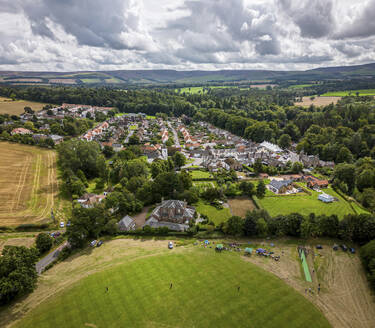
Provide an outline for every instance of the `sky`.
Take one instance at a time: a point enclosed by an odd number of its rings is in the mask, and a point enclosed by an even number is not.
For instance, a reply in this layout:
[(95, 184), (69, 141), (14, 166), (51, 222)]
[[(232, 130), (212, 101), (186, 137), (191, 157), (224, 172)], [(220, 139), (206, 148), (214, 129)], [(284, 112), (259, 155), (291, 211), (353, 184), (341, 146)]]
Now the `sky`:
[(142, 69), (212, 70), (230, 69), (303, 70), (318, 67), (362, 64), (375, 62), (375, 0), (0, 0), (0, 70), (51, 71)]

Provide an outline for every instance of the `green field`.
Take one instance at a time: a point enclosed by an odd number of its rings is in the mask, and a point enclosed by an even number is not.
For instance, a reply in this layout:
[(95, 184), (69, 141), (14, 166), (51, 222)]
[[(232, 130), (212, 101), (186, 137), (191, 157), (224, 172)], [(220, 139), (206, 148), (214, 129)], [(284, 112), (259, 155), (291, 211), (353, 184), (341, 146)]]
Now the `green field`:
[[(206, 87), (201, 86), (197, 87), (186, 87), (178, 89), (175, 89), (175, 91), (180, 91), (180, 93), (184, 93), (197, 94), (201, 93), (202, 94), (208, 92), (204, 89), (208, 88), (213, 89), (231, 88), (235, 88), (235, 86), (212, 86)], [(243, 90), (248, 90), (248, 88), (247, 88)]]
[(300, 84), (296, 85), (292, 85), (288, 87), (291, 89), (303, 89), (307, 87), (314, 86), (314, 84)]
[[(349, 202), (348, 202), (339, 195), (330, 187), (322, 190), (325, 192), (337, 198), (338, 202), (328, 203), (324, 203), (318, 200), (318, 192), (311, 190), (309, 190), (312, 194), (302, 193), (295, 195), (276, 195), (267, 190), (266, 196), (262, 199), (255, 198), (257, 202), (262, 208), (266, 209), (271, 216), (282, 215), (286, 215), (292, 213), (299, 213), (305, 215), (312, 213), (319, 215), (323, 214), (328, 215), (336, 214), (341, 219), (347, 214), (353, 214), (357, 212), (362, 213), (367, 212), (364, 210), (355, 203), (351, 203), (355, 209), (355, 210), (351, 207)], [(306, 184), (298, 183), (305, 188), (306, 188)]]
[(105, 82), (108, 83), (112, 84), (119, 83), (123, 83), (125, 82), (117, 78), (113, 77), (111, 78), (105, 79)]
[(213, 177), (211, 173), (207, 171), (197, 170), (191, 170), (190, 173), (192, 177), (193, 181), (195, 179), (213, 179)]
[(211, 205), (207, 204), (202, 201), (199, 201), (195, 206), (198, 213), (204, 214), (208, 216), (209, 220), (213, 222), (217, 225), (221, 223), (226, 221), (231, 215), (230, 210), (227, 208), (218, 209), (215, 207)]
[(238, 254), (226, 252), (217, 254), (213, 249), (196, 247), (187, 249), (175, 249), (167, 254), (140, 258), (110, 268), (82, 279), (71, 288), (66, 289), (45, 301), (14, 326), (24, 328), (35, 327), (42, 328), (57, 327), (61, 328), (78, 327), (210, 327), (290, 327), (330, 327), (329, 323), (317, 308), (304, 297), (277, 277), (250, 263), (243, 261)]
[(136, 130), (138, 127), (138, 125), (134, 124), (136, 125), (130, 125), (129, 129), (132, 130)]
[(375, 94), (375, 89), (366, 89), (364, 90), (350, 90), (344, 91), (328, 92), (321, 95), (322, 96), (335, 96), (342, 97), (351, 95), (352, 96), (356, 96), (357, 91), (359, 94), (359, 96), (374, 96)]
[(97, 78), (85, 78), (83, 79), (79, 79), (84, 83), (91, 84), (96, 83), (100, 83), (101, 81), (101, 79)]

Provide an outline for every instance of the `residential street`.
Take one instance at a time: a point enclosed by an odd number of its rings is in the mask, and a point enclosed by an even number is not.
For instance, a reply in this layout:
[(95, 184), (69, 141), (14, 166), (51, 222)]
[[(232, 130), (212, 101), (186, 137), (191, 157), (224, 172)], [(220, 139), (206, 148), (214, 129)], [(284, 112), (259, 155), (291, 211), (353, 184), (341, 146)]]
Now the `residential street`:
[(47, 266), (55, 260), (61, 251), (62, 249), (68, 245), (68, 244), (67, 240), (66, 242), (53, 251), (51, 252), (39, 261), (36, 264), (36, 270), (38, 274), (41, 274), (46, 266)]
[(129, 139), (133, 134), (135, 130), (129, 130), (129, 132), (126, 138), (124, 143), (126, 143), (126, 145), (129, 141)]
[(168, 125), (171, 130), (172, 130), (175, 143), (175, 147), (178, 148), (180, 148), (180, 144), (177, 132), (173, 127), (169, 121), (168, 124)]

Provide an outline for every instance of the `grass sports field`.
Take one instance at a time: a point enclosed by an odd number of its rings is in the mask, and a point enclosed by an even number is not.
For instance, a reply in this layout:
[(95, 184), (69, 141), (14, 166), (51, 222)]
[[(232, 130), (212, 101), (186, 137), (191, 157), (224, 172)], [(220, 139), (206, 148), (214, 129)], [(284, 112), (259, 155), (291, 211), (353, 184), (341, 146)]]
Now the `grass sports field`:
[(144, 256), (93, 274), (79, 281), (70, 288), (64, 290), (45, 301), (15, 326), (24, 328), (33, 327), (45, 328), (50, 327), (66, 328), (71, 327), (262, 327), (330, 327), (328, 322), (319, 310), (295, 290), (273, 275), (248, 262), (243, 261), (236, 253), (215, 253), (214, 249), (197, 248), (178, 248), (158, 256)]
[(322, 96), (331, 96), (342, 97), (351, 95), (352, 96), (356, 96), (357, 91), (359, 94), (359, 96), (375, 96), (375, 89), (366, 89), (364, 90), (350, 90), (344, 91), (328, 92), (321, 95)]
[(54, 151), (46, 150), (31, 146), (2, 142), (0, 144), (0, 226), (6, 226), (40, 222), (49, 217), (51, 209), (56, 205), (55, 198), (57, 191), (56, 162), (56, 156)]
[(24, 107), (31, 107), (34, 111), (38, 111), (42, 109), (46, 104), (47, 103), (42, 103), (29, 101), (25, 100), (18, 100), (12, 101), (12, 99), (8, 98), (0, 97), (0, 114), (20, 115), (20, 114), (24, 113)]
[[(266, 209), (271, 216), (282, 215), (286, 215), (292, 213), (299, 213), (305, 215), (312, 213), (319, 215), (323, 214), (328, 215), (336, 214), (341, 220), (346, 214), (361, 213), (366, 213), (366, 211), (354, 203), (351, 203), (354, 208), (354, 210), (349, 203), (339, 195), (331, 188), (325, 188), (324, 192), (337, 198), (338, 202), (328, 203), (322, 203), (318, 198), (319, 193), (312, 190), (309, 190), (312, 194), (302, 193), (295, 195), (276, 195), (267, 189), (266, 197), (262, 199), (254, 198), (262, 208)], [(302, 184), (305, 188), (307, 187), (303, 184)]]

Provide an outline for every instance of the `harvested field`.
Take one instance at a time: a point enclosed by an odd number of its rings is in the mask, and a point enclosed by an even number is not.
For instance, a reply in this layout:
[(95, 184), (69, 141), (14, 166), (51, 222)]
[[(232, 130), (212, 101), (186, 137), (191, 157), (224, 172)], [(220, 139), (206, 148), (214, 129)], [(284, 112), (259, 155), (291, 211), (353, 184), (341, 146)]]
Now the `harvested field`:
[(12, 226), (27, 223), (41, 223), (49, 218), (51, 209), (54, 207), (57, 190), (56, 163), (56, 155), (54, 151), (46, 150), (30, 146), (0, 142), (0, 153), (2, 154), (0, 158), (0, 226)]
[(34, 237), (17, 237), (13, 238), (8, 238), (10, 239), (4, 238), (0, 238), (0, 254), (5, 246), (24, 246), (29, 248), (34, 245), (35, 239)]
[(20, 115), (20, 114), (24, 113), (24, 107), (31, 107), (34, 111), (38, 111), (42, 109), (46, 104), (47, 103), (42, 103), (29, 101), (25, 100), (18, 100), (12, 101), (11, 99), (7, 98), (0, 97), (0, 114)]
[(294, 105), (299, 106), (308, 107), (313, 104), (315, 106), (324, 106), (328, 105), (332, 103), (336, 104), (341, 98), (342, 97), (324, 97), (320, 96), (322, 97), (315, 97), (314, 101), (309, 98), (311, 97), (303, 97), (303, 98), (302, 102), (295, 102)]
[[(285, 244), (275, 241), (276, 246), (272, 250), (277, 254), (283, 253), (279, 262), (277, 262), (258, 256), (244, 257), (245, 260), (256, 264), (273, 273), (300, 292), (313, 303), (317, 305), (330, 322), (333, 327), (342, 328), (366, 328), (375, 327), (375, 302), (367, 281), (358, 256), (339, 251), (335, 252), (332, 249), (332, 245), (323, 245), (323, 250), (317, 250), (312, 247), (308, 247), (309, 251), (308, 260), (310, 270), (313, 282), (309, 283), (304, 280), (297, 254), (296, 244)], [(315, 291), (314, 294), (304, 291), (310, 287)], [(319, 282), (321, 285), (321, 292), (317, 295), (317, 289)], [(311, 254), (316, 254), (313, 259)], [(315, 272), (311, 271), (315, 267)]]
[(251, 211), (256, 208), (252, 200), (246, 197), (237, 197), (239, 198), (229, 199), (228, 202), (230, 209), (232, 215), (238, 216), (245, 217), (247, 211)]
[(74, 79), (49, 79), (49, 83), (60, 84), (76, 84), (76, 80)]

